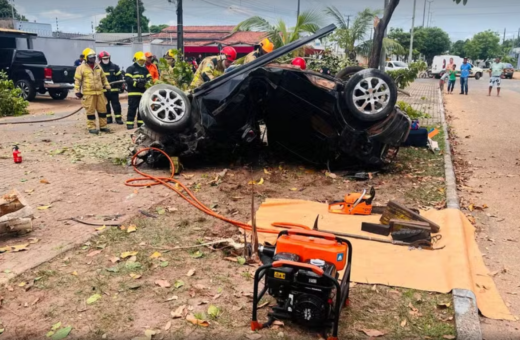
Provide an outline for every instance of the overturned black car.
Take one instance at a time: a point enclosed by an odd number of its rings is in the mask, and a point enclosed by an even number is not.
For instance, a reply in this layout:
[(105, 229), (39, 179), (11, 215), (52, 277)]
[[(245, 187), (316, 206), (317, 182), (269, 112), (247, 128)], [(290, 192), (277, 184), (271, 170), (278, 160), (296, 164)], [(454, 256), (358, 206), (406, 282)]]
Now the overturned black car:
[[(274, 60), (288, 53), (332, 32), (336, 27), (331, 25), (321, 29), (313, 35), (291, 43), (208, 82), (188, 94), (171, 85), (156, 85), (147, 90), (141, 99), (140, 112), (145, 125), (136, 131), (133, 138), (137, 148), (153, 146), (162, 149), (172, 156), (183, 156), (196, 155), (216, 145), (243, 146), (261, 139), (261, 131), (266, 131), (268, 148), (288, 151), (306, 161), (317, 164), (326, 164), (343, 158), (356, 159), (366, 164), (379, 166), (390, 163), (396, 155), (400, 145), (407, 137), (410, 127), (410, 119), (395, 106), (397, 98), (397, 87), (391, 78), (383, 72), (373, 69), (347, 68), (333, 77), (310, 71), (303, 71), (288, 65), (272, 64)], [(141, 155), (149, 163), (156, 163), (160, 154)], [(265, 123), (265, 130), (259, 126)]]

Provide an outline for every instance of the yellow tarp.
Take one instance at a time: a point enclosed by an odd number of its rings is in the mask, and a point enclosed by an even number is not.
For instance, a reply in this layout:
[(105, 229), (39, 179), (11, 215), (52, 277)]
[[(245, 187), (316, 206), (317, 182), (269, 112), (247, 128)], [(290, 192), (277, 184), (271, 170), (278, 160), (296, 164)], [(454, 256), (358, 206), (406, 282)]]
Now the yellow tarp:
[[(494, 319), (515, 320), (502, 300), (483, 260), (474, 236), (475, 228), (459, 210), (453, 209), (433, 210), (420, 213), (440, 225), (442, 238), (435, 246), (437, 247), (446, 246), (441, 250), (411, 250), (407, 247), (349, 238), (352, 243), (353, 251), (352, 281), (362, 283), (379, 284), (445, 293), (450, 292), (453, 288), (467, 289), (475, 292), (478, 307), (484, 316)], [(361, 232), (361, 222), (379, 223), (380, 215), (362, 216), (353, 216), (328, 213), (328, 208), (326, 204), (301, 200), (269, 199), (257, 210), (257, 227), (269, 228), (272, 222), (289, 222), (303, 224), (312, 227), (317, 215), (320, 215), (318, 229), (378, 237), (382, 236)], [(277, 235), (259, 234), (260, 242), (268, 241), (274, 243)]]

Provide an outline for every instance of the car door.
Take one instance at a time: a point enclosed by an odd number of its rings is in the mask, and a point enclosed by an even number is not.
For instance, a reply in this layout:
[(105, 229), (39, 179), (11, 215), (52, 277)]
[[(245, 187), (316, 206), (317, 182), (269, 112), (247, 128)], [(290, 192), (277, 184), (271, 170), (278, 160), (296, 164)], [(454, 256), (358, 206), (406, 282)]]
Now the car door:
[(11, 71), (13, 50), (6, 49), (4, 50), (0, 50), (0, 71), (6, 72), (9, 79), (10, 77), (11, 79)]

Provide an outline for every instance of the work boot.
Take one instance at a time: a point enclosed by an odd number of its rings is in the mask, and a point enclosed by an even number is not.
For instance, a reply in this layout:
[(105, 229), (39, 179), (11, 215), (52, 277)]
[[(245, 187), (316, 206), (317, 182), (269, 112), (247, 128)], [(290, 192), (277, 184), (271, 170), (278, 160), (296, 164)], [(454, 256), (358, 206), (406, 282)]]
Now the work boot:
[(109, 128), (105, 127), (104, 128), (100, 128), (100, 130), (101, 132), (110, 133), (111, 131)]
[(127, 130), (131, 130), (134, 129), (134, 124), (127, 124)]
[(90, 132), (88, 133), (98, 135), (99, 133), (100, 132), (96, 129), (92, 129), (88, 131)]
[(113, 122), (112, 118), (113, 117), (109, 116), (107, 118), (107, 124), (112, 124)]
[(123, 125), (124, 123), (121, 118), (116, 118), (116, 120), (115, 120), (118, 125)]

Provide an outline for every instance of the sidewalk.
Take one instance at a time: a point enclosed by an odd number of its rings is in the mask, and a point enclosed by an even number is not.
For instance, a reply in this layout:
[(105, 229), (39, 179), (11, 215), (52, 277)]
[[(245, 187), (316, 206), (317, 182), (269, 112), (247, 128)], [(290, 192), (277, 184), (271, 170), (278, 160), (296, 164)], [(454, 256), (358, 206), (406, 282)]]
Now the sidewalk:
[(398, 100), (403, 101), (411, 105), (415, 109), (426, 113), (432, 117), (430, 119), (422, 118), (420, 121), (421, 126), (429, 126), (438, 124), (441, 122), (441, 118), (438, 95), (438, 82), (434, 79), (416, 79), (405, 91), (410, 92), (411, 97), (401, 94), (399, 96)]

